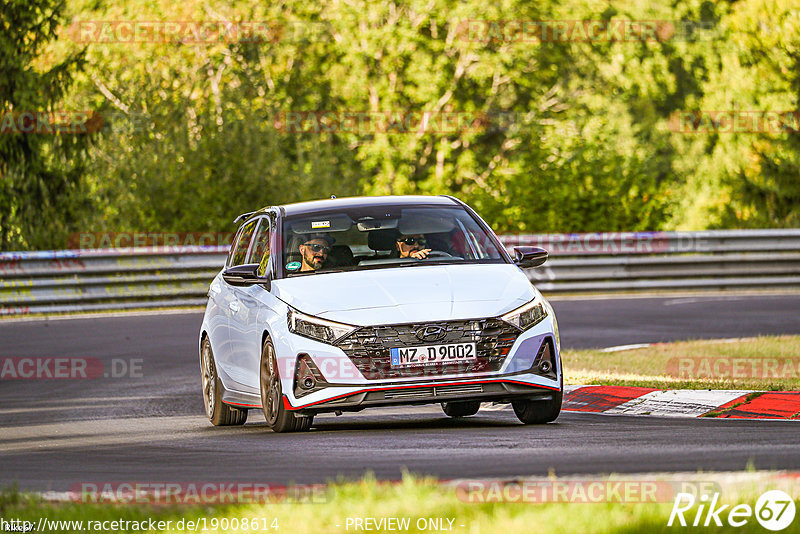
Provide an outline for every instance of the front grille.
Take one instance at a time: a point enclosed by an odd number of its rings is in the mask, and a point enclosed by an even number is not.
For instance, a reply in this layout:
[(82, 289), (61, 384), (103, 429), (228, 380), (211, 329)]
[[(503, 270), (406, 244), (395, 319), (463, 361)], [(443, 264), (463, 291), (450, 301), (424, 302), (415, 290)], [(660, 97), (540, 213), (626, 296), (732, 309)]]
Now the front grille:
[(432, 397), (435, 396), (434, 390), (431, 388), (413, 388), (411, 389), (406, 389), (387, 391), (384, 394), (384, 399), (397, 399), (420, 398)]
[(479, 394), (484, 392), (483, 384), (464, 384), (462, 385), (438, 386), (430, 388), (405, 388), (385, 391), (383, 394), (383, 399), (411, 399), (428, 398), (442, 396)]
[(433, 388), (436, 396), (453, 395), (458, 395), (479, 394), (483, 393), (483, 388), (482, 384), (467, 384), (463, 385), (441, 386)]
[[(421, 323), (368, 327), (361, 327), (336, 344), (343, 350), (367, 379), (383, 379), (432, 376), (457, 373), (493, 372), (500, 369), (509, 350), (521, 332), (512, 325), (497, 319), (474, 320)], [(391, 364), (390, 349), (394, 348), (475, 342), (477, 350), (477, 359), (469, 362), (424, 364), (392, 368)], [(426, 327), (440, 327), (445, 332), (444, 337), (434, 343), (421, 341), (416, 335), (416, 331)]]

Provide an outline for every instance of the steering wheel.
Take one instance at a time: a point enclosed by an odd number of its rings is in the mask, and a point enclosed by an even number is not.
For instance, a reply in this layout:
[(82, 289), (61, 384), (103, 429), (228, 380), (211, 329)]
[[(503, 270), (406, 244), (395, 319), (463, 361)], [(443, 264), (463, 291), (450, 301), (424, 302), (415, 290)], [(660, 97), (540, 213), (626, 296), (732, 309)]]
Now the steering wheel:
[(454, 257), (450, 254), (446, 252), (437, 250), (432, 250), (428, 253), (427, 258), (439, 257), (440, 258), (451, 258)]

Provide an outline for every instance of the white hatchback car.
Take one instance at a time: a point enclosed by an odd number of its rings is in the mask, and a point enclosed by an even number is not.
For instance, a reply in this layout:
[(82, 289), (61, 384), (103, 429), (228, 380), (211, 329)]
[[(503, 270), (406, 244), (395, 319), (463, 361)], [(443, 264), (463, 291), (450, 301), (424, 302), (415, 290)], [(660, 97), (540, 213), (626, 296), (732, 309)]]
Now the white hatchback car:
[(477, 414), (481, 402), (510, 402), (522, 423), (546, 423), (558, 418), (562, 401), (563, 381), (558, 330), (553, 308), (532, 285), (520, 267), (535, 267), (547, 260), (547, 251), (533, 247), (518, 247), (512, 260), (488, 225), (471, 208), (453, 197), (394, 196), (333, 199), (266, 208), (237, 218), (241, 223), (225, 266), (212, 282), (199, 340), (203, 395), (208, 417), (215, 426), (244, 424), (248, 408), (262, 409), (269, 427), (276, 432), (308, 430), (316, 413), (355, 411), (374, 406), (441, 403), (446, 416), (461, 417)]

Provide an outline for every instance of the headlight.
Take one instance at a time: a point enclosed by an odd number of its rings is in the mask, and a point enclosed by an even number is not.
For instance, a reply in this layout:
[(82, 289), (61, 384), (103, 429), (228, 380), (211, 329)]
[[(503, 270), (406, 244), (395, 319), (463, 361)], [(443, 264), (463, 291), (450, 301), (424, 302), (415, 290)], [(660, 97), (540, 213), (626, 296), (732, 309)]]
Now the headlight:
[(322, 319), (304, 314), (290, 308), (288, 316), (288, 322), (289, 330), (293, 333), (316, 340), (331, 344), (355, 330), (356, 327)]
[(509, 323), (519, 328), (524, 331), (541, 322), (548, 314), (543, 302), (543, 298), (538, 296), (530, 302), (500, 317), (500, 319)]

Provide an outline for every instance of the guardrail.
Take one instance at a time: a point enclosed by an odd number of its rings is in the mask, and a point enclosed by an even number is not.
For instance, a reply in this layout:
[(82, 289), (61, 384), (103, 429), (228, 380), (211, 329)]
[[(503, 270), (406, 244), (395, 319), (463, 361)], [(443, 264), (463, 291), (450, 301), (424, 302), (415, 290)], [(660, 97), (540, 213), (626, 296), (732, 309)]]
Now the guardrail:
[[(670, 290), (719, 290), (790, 287), (800, 288), (800, 229), (778, 230), (509, 235), (500, 237), (507, 249), (523, 245), (540, 246), (550, 251), (551, 257), (544, 266), (526, 271), (529, 277), (544, 294)], [(205, 304), (209, 282), (225, 262), (227, 246), (187, 247), (108, 249), (0, 253), (0, 315), (17, 315), (140, 308), (201, 306)]]
[(800, 287), (800, 229), (780, 229), (776, 230), (736, 230), (689, 232), (663, 232), (564, 234), (502, 236), (501, 240), (508, 249), (521, 245), (539, 246), (550, 251), (551, 257), (544, 266), (526, 271), (529, 277), (543, 293), (565, 293), (676, 290), (716, 290)]
[(205, 306), (208, 285), (226, 260), (228, 246), (207, 247), (178, 247), (80, 250), (0, 253), (0, 315), (23, 315), (37, 313), (57, 313), (83, 311), (121, 310), (135, 308)]

